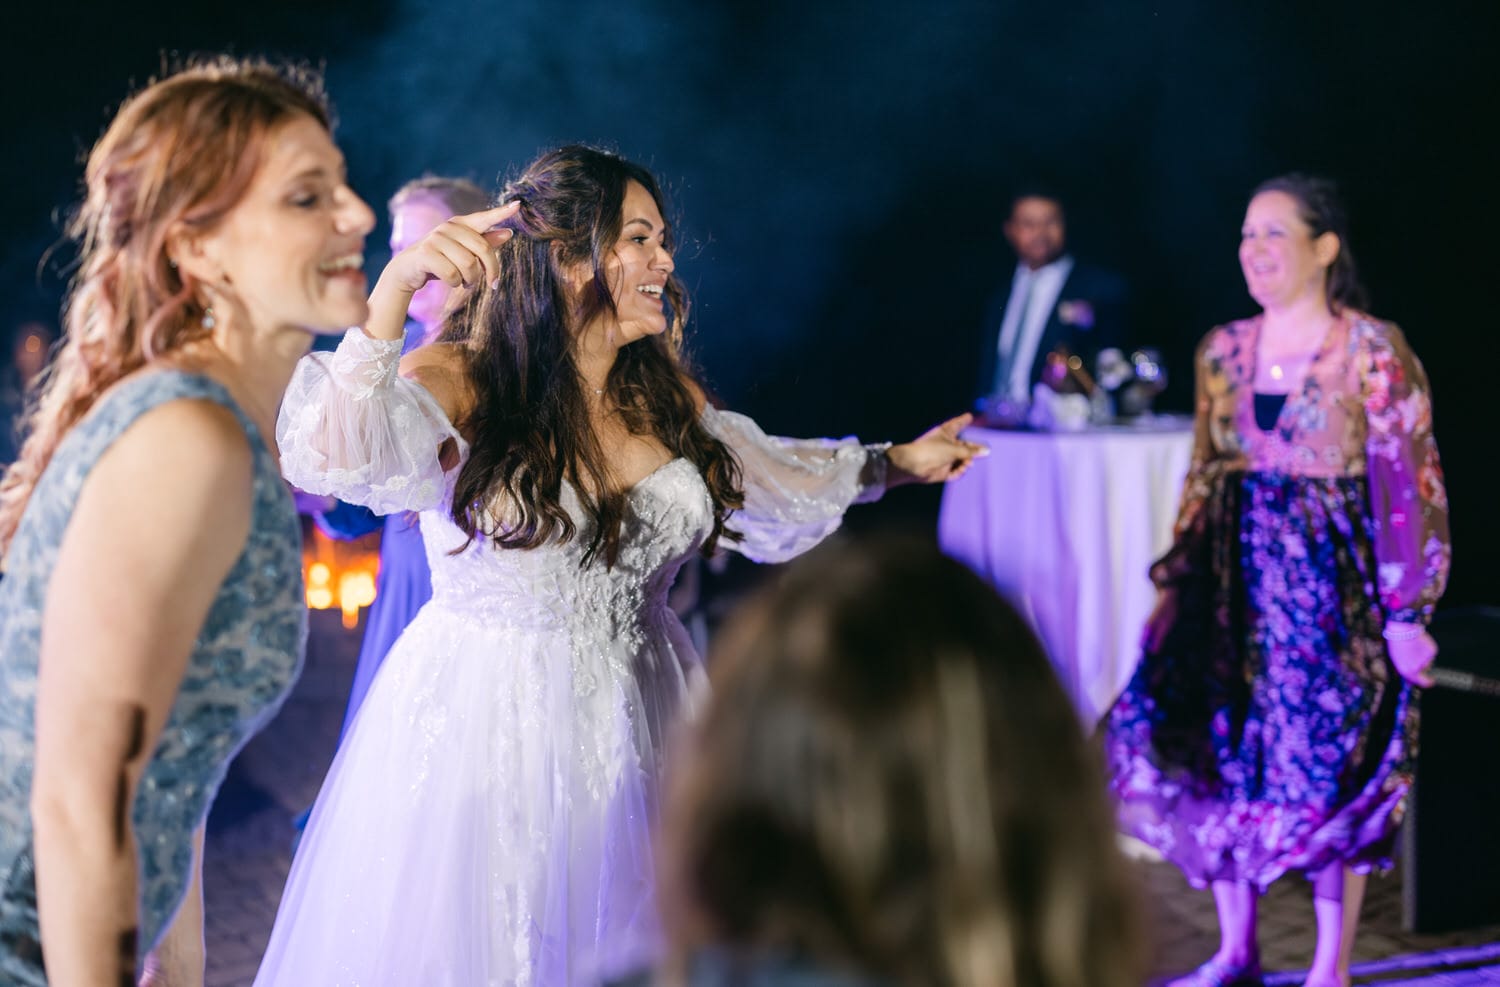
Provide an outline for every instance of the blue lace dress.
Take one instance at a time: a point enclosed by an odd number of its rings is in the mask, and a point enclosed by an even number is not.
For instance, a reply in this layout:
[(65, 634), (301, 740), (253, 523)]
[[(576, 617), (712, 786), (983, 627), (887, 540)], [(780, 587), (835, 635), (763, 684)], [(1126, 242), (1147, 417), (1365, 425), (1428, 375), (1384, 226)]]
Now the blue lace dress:
[[(12, 544), (0, 590), (0, 983), (45, 985), (39, 936), (29, 802), (34, 758), (34, 718), (43, 607), (59, 546), (82, 487), (99, 458), (144, 412), (175, 399), (206, 399), (229, 407), (241, 422), (254, 455), (254, 496), (249, 537), (210, 609), (165, 726), (138, 787), (131, 814), (138, 850), (140, 954), (155, 946), (184, 897), (191, 877), (192, 834), (204, 821), (230, 762), (249, 737), (273, 717), (300, 671), (306, 632), (300, 558), (300, 529), (293, 502), (260, 433), (219, 384), (203, 377), (170, 370), (142, 374), (116, 387), (63, 441), (37, 484)], [(100, 559), (101, 564), (122, 568), (128, 560)]]

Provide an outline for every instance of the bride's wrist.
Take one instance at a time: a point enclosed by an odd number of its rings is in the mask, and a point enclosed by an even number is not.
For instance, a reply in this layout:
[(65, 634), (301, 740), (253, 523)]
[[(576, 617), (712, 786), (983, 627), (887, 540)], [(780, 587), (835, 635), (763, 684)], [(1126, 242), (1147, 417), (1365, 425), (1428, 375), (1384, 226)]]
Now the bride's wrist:
[(397, 281), (390, 280), (383, 274), (377, 281), (369, 296), (369, 315), (364, 327), (366, 334), (373, 338), (390, 340), (403, 338), (410, 303), (415, 292)]

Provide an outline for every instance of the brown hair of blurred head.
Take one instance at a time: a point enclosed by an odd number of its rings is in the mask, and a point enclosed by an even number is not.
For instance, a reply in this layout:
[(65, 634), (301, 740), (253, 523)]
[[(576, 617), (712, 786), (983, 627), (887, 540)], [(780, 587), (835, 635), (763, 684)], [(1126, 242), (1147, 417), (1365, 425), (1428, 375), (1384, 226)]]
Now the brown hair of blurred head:
[(837, 542), (814, 551), (741, 609), (719, 637), (710, 665), (715, 691), (704, 714), (683, 737), (667, 802), (661, 855), (664, 915), (680, 959), (699, 946), (795, 955), (892, 983), (962, 987), (1123, 987), (1141, 982), (1131, 895), (1116, 845), (1100, 767), (1038, 641), (1015, 610), (977, 577), (923, 540), (886, 537), (865, 543)]
[(68, 226), (79, 248), (78, 267), (64, 311), (64, 336), (25, 428), (28, 434), (19, 458), (0, 481), (0, 555), (8, 548), (26, 501), (60, 440), (108, 387), (134, 371), (206, 334), (197, 283), (171, 264), (166, 250), (169, 233), (180, 225), (209, 231), (240, 201), (257, 173), (268, 134), (302, 114), (329, 128), (331, 124), (320, 77), (304, 68), (222, 56), (197, 61), (128, 97), (90, 153), (85, 170), (85, 198)]

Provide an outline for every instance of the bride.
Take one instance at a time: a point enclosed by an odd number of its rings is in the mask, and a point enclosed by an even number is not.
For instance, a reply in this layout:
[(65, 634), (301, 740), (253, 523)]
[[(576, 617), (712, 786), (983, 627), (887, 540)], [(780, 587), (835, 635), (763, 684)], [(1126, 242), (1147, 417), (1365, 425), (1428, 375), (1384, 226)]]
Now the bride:
[[(981, 448), (956, 438), (969, 416), (959, 416), (904, 446), (772, 439), (747, 418), (709, 405), (680, 355), (687, 299), (676, 277), (659, 186), (648, 171), (608, 152), (572, 145), (544, 155), (504, 191), (501, 207), (451, 220), (391, 260), (372, 293), (368, 326), (350, 331), (335, 354), (313, 354), (301, 363), (281, 412), (278, 433), (286, 478), (309, 492), (360, 502), (382, 512), (420, 510), (434, 594), (391, 651), (328, 774), (292, 868), (256, 985), (474, 985), (582, 983), (649, 959), (658, 944), (650, 844), (666, 731), (688, 706), (701, 665), (665, 598), (678, 568), (693, 554), (723, 544), (759, 561), (783, 561), (834, 531), (849, 504), (873, 499), (896, 483), (941, 481), (959, 475)], [(405, 308), (415, 290), (434, 278), (471, 291), (437, 342), (399, 361)]]

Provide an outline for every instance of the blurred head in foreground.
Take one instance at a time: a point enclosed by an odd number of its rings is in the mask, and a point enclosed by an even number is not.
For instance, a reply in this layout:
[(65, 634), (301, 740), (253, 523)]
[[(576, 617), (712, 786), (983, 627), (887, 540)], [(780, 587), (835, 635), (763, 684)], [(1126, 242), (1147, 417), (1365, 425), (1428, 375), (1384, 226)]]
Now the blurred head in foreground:
[(1100, 768), (1036, 638), (1014, 609), (972, 573), (924, 541), (888, 538), (863, 543), (837, 542), (811, 553), (745, 606), (720, 635), (711, 665), (715, 688), (707, 709), (684, 736), (667, 804), (662, 853), (663, 903), (678, 977), (705, 948), (750, 963), (757, 957), (794, 957), (831, 972), (899, 984), (1094, 987), (1140, 983), (1132, 899), (1116, 846)]

